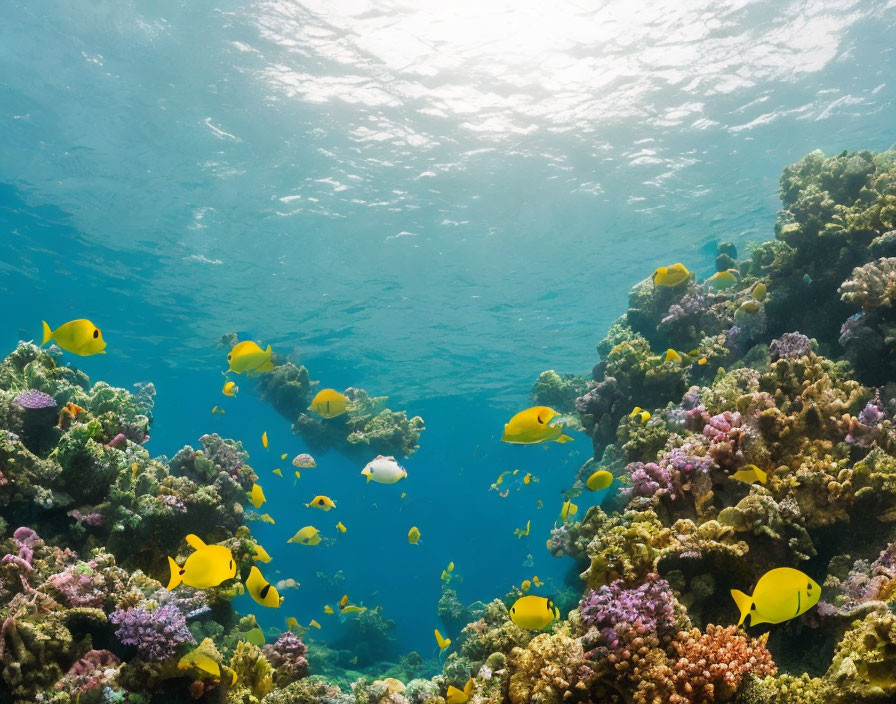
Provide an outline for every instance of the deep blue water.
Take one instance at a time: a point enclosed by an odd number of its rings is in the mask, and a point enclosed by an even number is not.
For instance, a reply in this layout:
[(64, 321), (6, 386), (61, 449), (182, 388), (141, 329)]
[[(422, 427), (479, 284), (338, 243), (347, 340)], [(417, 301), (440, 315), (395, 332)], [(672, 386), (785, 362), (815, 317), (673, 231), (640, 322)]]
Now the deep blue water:
[[(0, 351), (39, 334), (41, 318), (55, 325), (83, 315), (97, 322), (109, 344), (107, 356), (74, 360), (92, 377), (123, 386), (153, 380), (158, 390), (150, 451), (170, 455), (208, 431), (243, 440), (278, 523), (252, 527), (275, 560), (265, 571), (302, 582), (270, 624), (290, 615), (323, 622), (322, 639), (333, 638), (339, 627), (322, 619), (321, 605), (336, 598), (314, 575), (344, 571), (348, 595), (396, 619), (399, 647), (431, 652), (441, 569), (454, 559), (465, 600), (492, 598), (535, 573), (558, 586), (570, 564), (552, 559), (543, 545), (573, 473), (590, 454), (590, 440), (543, 447), (508, 447), (498, 442), (504, 421), (527, 404), (530, 383), (546, 368), (587, 373), (596, 360), (594, 345), (624, 308), (628, 289), (659, 265), (680, 260), (701, 274), (710, 271), (717, 241), (734, 240), (741, 249), (772, 236), (780, 169), (811, 150), (884, 149), (895, 143), (894, 2), (704, 2), (498, 3), (222, 2), (213, 8), (178, 2), (8, 2), (0, 26), (0, 322)], [(220, 417), (208, 413), (220, 396), (224, 352), (214, 348), (222, 334), (236, 330), (301, 361), (328, 387), (360, 386), (427, 420), (420, 451), (405, 462), (410, 478), (394, 487), (363, 484), (360, 464), (330, 452), (296, 486), (270, 474), (282, 454), (305, 450), (284, 420), (245, 388)], [(297, 528), (311, 522), (331, 529), (339, 519), (350, 529), (333, 547), (305, 549), (284, 542)], [(501, 471), (518, 467), (537, 474), (542, 482), (503, 500), (487, 489)], [(333, 496), (339, 509), (321, 516), (302, 506), (317, 492)], [(405, 535), (414, 523), (423, 531), (422, 545), (408, 546)], [(511, 532), (532, 518), (532, 536), (519, 542)], [(272, 441), (266, 453), (258, 439), (265, 429)]]

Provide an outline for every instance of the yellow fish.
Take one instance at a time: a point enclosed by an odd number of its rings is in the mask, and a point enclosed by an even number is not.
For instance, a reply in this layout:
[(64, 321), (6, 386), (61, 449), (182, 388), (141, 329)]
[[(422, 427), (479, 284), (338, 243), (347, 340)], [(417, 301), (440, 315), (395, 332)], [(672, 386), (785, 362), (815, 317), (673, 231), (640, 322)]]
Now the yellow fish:
[(225, 410), (216, 405), (211, 409), (211, 414), (225, 414), (226, 412)]
[(314, 619), (311, 619), (309, 623), (309, 627), (311, 627), (315, 628), (319, 630), (321, 629), (321, 624)]
[(80, 356), (88, 356), (96, 354), (105, 354), (106, 344), (99, 329), (90, 321), (86, 319), (77, 319), (64, 324), (55, 330), (51, 330), (50, 326), (42, 320), (43, 332), (43, 338), (41, 346), (45, 345), (51, 340), (55, 340), (56, 344), (64, 350)]
[(533, 595), (528, 595), (518, 598), (509, 611), (511, 619), (518, 627), (530, 630), (540, 630), (544, 628), (556, 619), (560, 618), (560, 612), (549, 598)]
[(321, 538), (318, 529), (312, 526), (306, 526), (301, 529), (291, 538), (287, 542), (311, 546), (315, 546), (321, 542)]
[(136, 462), (134, 462), (131, 467), (131, 470), (132, 482), (135, 482), (138, 474), (139, 472), (139, 464)]
[(313, 507), (327, 512), (336, 506), (334, 502), (329, 497), (322, 495), (316, 495), (310, 502), (305, 504), (306, 507)]
[(528, 520), (525, 529), (514, 529), (514, 536), (520, 539), (525, 536), (529, 536), (531, 520)]
[(244, 634), (245, 640), (259, 647), (263, 646), (265, 644), (266, 640), (262, 630), (256, 626)]
[(400, 499), (403, 500), (407, 498), (407, 496), (406, 492), (402, 492), (401, 496), (400, 494)]
[(70, 402), (65, 404), (64, 408), (66, 409), (73, 418), (77, 418), (79, 414), (84, 412), (84, 409), (74, 403)]
[(355, 605), (349, 605), (340, 609), (340, 613), (344, 614), (363, 613), (367, 611), (367, 607), (362, 607)]
[(269, 563), (272, 559), (265, 549), (258, 543), (254, 543), (252, 547), (254, 551), (253, 561), (259, 561), (265, 563)]
[(629, 418), (639, 417), (642, 424), (647, 422), (650, 419), (651, 415), (648, 411), (636, 406), (633, 410), (629, 415)]
[(273, 525), (275, 524), (275, 520), (267, 513), (261, 514), (258, 518), (261, 522), (266, 523)]
[(349, 598), (347, 594), (344, 594), (342, 598), (340, 599), (339, 604), (340, 609), (345, 608), (349, 603)]
[(347, 531), (347, 528), (341, 521), (337, 523), (336, 527), (339, 532), (344, 533)]
[(269, 443), (267, 433), (266, 431), (262, 433), (261, 440), (263, 446), (266, 450), (269, 446)]
[(236, 576), (236, 564), (229, 548), (218, 545), (207, 545), (197, 536), (189, 533), (184, 540), (195, 550), (186, 560), (183, 567), (179, 567), (173, 558), (168, 557), (169, 565), (171, 572), (168, 588), (170, 591), (182, 583), (197, 589), (205, 589), (217, 586), (223, 582)]
[(219, 664), (207, 654), (196, 648), (179, 659), (178, 664), (178, 670), (185, 671), (195, 669), (199, 670), (214, 677), (220, 677), (221, 673)]
[(723, 290), (734, 286), (738, 283), (738, 279), (735, 275), (737, 270), (730, 269), (725, 271), (719, 272), (708, 278), (705, 283), (718, 290)]
[(570, 516), (576, 515), (579, 507), (570, 500), (568, 498), (563, 504), (561, 510), (560, 517), (564, 523), (568, 521)]
[(321, 417), (329, 419), (344, 414), (347, 410), (348, 398), (334, 389), (329, 388), (319, 391), (311, 402), (309, 409)]
[(326, 614), (330, 614), (331, 615), (335, 613), (334, 609), (330, 606), (329, 605), (325, 605), (323, 609)]
[(763, 623), (777, 624), (796, 617), (809, 610), (818, 602), (821, 590), (818, 584), (801, 571), (790, 568), (775, 568), (763, 575), (757, 583), (751, 596), (737, 590), (730, 590), (740, 612), (740, 619), (737, 625), (742, 625), (749, 614), (752, 626)]
[(680, 354), (670, 347), (666, 352), (663, 362), (665, 364), (682, 364), (682, 358)]
[(441, 581), (446, 582), (450, 579), (450, 575), (454, 570), (455, 566), (453, 560), (448, 564), (447, 568), (442, 570), (441, 577)]
[(280, 461), (287, 459), (288, 455), (288, 453), (282, 453), (280, 459), (282, 460)]
[(419, 529), (415, 525), (408, 531), (408, 542), (412, 545), (418, 545), (420, 538), (421, 534)]
[(762, 308), (762, 304), (758, 301), (751, 299), (742, 303), (737, 310), (736, 313), (742, 313), (752, 315), (757, 313)]
[(757, 301), (762, 302), (765, 298), (767, 294), (767, 288), (766, 284), (760, 281), (758, 282), (752, 287), (751, 292), (752, 298)]
[(688, 280), (690, 276), (689, 270), (682, 263), (676, 263), (669, 266), (663, 266), (656, 269), (651, 278), (654, 285), (664, 287), (674, 287)]
[(296, 470), (294, 473), (295, 476), (294, 485), (295, 486), (296, 481), (300, 479), (301, 478), (301, 474), (300, 471)]
[(474, 685), (474, 681), (472, 676), (467, 682), (462, 690), (450, 685), (448, 687), (446, 697), (446, 704), (466, 704), (470, 698)]
[(537, 502), (537, 509), (542, 509), (543, 507), (543, 501), (540, 499), (538, 499)]
[(282, 471), (280, 468), (276, 468), (271, 472), (281, 478), (283, 477), (283, 475)]
[(536, 575), (532, 577), (532, 581), (535, 586), (539, 587), (543, 585), (543, 582), (539, 579), (540, 578)]
[(598, 470), (588, 477), (585, 483), (587, 488), (592, 491), (597, 491), (607, 489), (612, 484), (614, 477), (608, 470)]
[(528, 592), (531, 588), (532, 584), (530, 580), (526, 579), (521, 584), (520, 589), (524, 594)]
[(265, 579), (258, 568), (253, 565), (246, 583), (246, 587), (250, 595), (255, 601), (261, 605), (272, 608), (279, 608), (281, 604), (281, 598), (276, 588), (268, 582)]
[(563, 434), (563, 424), (551, 425), (551, 420), (558, 416), (557, 411), (545, 406), (535, 406), (520, 412), (513, 416), (505, 426), (501, 441), (513, 444), (533, 444), (541, 442), (555, 441), (561, 443), (571, 442), (573, 438)]
[(295, 617), (288, 617), (286, 620), (287, 629), (291, 632), (294, 628), (299, 631), (300, 625), (298, 621)]
[(731, 475), (731, 478), (748, 484), (756, 482), (763, 484), (767, 484), (767, 473), (753, 464), (749, 464), (742, 469)]
[(229, 397), (234, 397), (239, 392), (239, 388), (236, 385), (234, 381), (226, 381), (222, 389), (223, 394)]
[(267, 346), (266, 350), (262, 350), (254, 341), (243, 341), (233, 347), (227, 357), (230, 371), (239, 374), (245, 373), (249, 376), (255, 376), (265, 372), (273, 371), (274, 367), (271, 359), (272, 353), (270, 345)]
[(707, 357), (703, 356), (697, 360), (697, 364), (701, 366), (706, 365), (708, 361)]
[(267, 501), (261, 486), (256, 483), (252, 486), (251, 490), (248, 494), (251, 504), (257, 509)]
[(449, 647), (450, 647), (452, 640), (444, 638), (438, 629), (434, 629), (434, 633), (437, 644), (440, 651), (443, 651)]

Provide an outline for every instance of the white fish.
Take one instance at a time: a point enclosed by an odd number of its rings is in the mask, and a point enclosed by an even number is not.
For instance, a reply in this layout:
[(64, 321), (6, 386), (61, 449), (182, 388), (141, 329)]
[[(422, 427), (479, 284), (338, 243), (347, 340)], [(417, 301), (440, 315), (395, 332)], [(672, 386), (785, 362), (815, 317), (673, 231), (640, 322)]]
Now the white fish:
[(394, 457), (380, 455), (367, 464), (361, 472), (366, 478), (368, 482), (373, 481), (384, 484), (393, 484), (406, 477), (407, 473), (405, 469), (398, 464)]

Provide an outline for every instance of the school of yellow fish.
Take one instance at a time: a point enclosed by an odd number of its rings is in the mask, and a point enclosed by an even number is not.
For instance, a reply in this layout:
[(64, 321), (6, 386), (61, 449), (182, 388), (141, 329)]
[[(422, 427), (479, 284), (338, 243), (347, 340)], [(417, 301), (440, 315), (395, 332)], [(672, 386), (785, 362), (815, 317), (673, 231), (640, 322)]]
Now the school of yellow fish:
[[(800, 570), (776, 567), (760, 578), (750, 596), (734, 588), (730, 592), (740, 613), (739, 626), (749, 617), (751, 625), (784, 622), (806, 612), (818, 602), (821, 587)], [(198, 589), (210, 589), (237, 577), (237, 565), (229, 547), (204, 543), (200, 537), (192, 533), (184, 538), (193, 551), (181, 566), (169, 555), (169, 591), (182, 584)], [(535, 406), (516, 413), (504, 426), (501, 442), (523, 445), (572, 442), (574, 438), (564, 432), (565, 421), (556, 410), (546, 406)], [(88, 319), (77, 319), (53, 329), (43, 321), (42, 345), (52, 341), (65, 351), (82, 356), (106, 353), (106, 343), (99, 328)], [(527, 593), (544, 584), (537, 576), (524, 580), (516, 592), (520, 595), (509, 609), (510, 618), (519, 627), (536, 631), (544, 629), (561, 615), (550, 598)], [(274, 370), (272, 346), (262, 349), (255, 341), (247, 340), (236, 343), (227, 355), (228, 374), (255, 376)], [(237, 583), (232, 594), (247, 592), (253, 600), (264, 607), (279, 608), (284, 600), (277, 587), (268, 582), (257, 565), (253, 564), (244, 585)], [(328, 421), (354, 410), (349, 396), (327, 387), (317, 392), (307, 410)], [(391, 456), (377, 456), (360, 471), (366, 481), (390, 485), (407, 477), (407, 471)], [(540, 481), (532, 474), (516, 469), (503, 471), (491, 486), (504, 499), (512, 489), (518, 491)], [(656, 287), (675, 288), (691, 280), (692, 273), (681, 263), (658, 267), (650, 278)], [(220, 678), (222, 668), (199, 647), (182, 658), (177, 666), (182, 670), (197, 669)], [(669, 348), (660, 361), (661, 365), (707, 364), (709, 360), (696, 349), (685, 353)], [(739, 303), (738, 314), (750, 315), (759, 311), (768, 291), (761, 281), (750, 288), (748, 299)], [(711, 290), (724, 291), (738, 285), (741, 276), (735, 268), (710, 275), (704, 283)], [(286, 542), (312, 547), (325, 540), (316, 526), (306, 524)], [(587, 491), (604, 492), (614, 484), (615, 476), (607, 470), (597, 470), (583, 482)], [(768, 472), (755, 465), (748, 465), (729, 476), (738, 482), (767, 484)], [(345, 594), (335, 608), (324, 604), (323, 613), (345, 617), (366, 612), (368, 607), (352, 603)], [(463, 689), (448, 687), (447, 704), (463, 704), (469, 700), (474, 682), (471, 678)], [(575, 489), (563, 501), (557, 521), (566, 524), (580, 509), (571, 499), (580, 493)], [(325, 495), (314, 496), (304, 506), (327, 513), (336, 508), (336, 501)], [(256, 482), (247, 494), (247, 500), (257, 510), (267, 501), (262, 487)], [(264, 547), (254, 541), (252, 562), (266, 564), (273, 560)], [(650, 422), (651, 412), (636, 406), (628, 417), (641, 424)], [(313, 468), (317, 464), (311, 456), (303, 453), (292, 460), (295, 468)], [(257, 626), (243, 635), (247, 640), (261, 646), (266, 636)], [(234, 381), (227, 378), (220, 392), (226, 397), (235, 398), (240, 390)], [(444, 655), (453, 642), (434, 629), (438, 652)], [(414, 524), (406, 535), (411, 546), (422, 546), (420, 529)], [(531, 520), (512, 532), (519, 540), (530, 535)], [(60, 412), (74, 418), (84, 410), (70, 402)], [(451, 561), (441, 573), (441, 582), (450, 581), (456, 565)], [(295, 617), (286, 617), (287, 630), (303, 630)], [(275, 523), (270, 514), (254, 514), (249, 519)], [(300, 586), (291, 578), (277, 583), (284, 589)], [(270, 448), (267, 431), (260, 436), (263, 449)], [(347, 527), (339, 520), (335, 525), (337, 533), (346, 534)], [(321, 629), (321, 624), (312, 618), (307, 628)], [(215, 404), (211, 414), (224, 414), (226, 410)], [(271, 472), (282, 479), (282, 469), (276, 468)], [(295, 469), (296, 482), (302, 474)]]

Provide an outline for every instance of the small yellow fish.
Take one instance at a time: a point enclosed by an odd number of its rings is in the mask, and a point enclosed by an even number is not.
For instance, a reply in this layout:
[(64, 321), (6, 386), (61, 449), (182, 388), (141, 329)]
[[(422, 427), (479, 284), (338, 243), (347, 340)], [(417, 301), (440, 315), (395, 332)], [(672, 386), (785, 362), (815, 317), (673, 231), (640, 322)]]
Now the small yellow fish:
[(446, 582), (450, 579), (450, 575), (454, 570), (455, 566), (453, 560), (448, 564), (447, 568), (442, 570), (441, 577), (441, 581)]
[(730, 269), (725, 271), (719, 272), (708, 278), (705, 283), (718, 290), (723, 290), (734, 286), (738, 283), (738, 279), (735, 275), (738, 270)]
[(288, 455), (288, 453), (282, 453), (280, 459), (282, 460), (280, 461), (287, 459)]
[(246, 587), (250, 595), (255, 601), (261, 605), (272, 608), (279, 608), (282, 600), (276, 588), (265, 580), (258, 567), (252, 566), (249, 577), (246, 581)]
[(697, 364), (701, 366), (706, 365), (708, 361), (707, 357), (703, 356), (697, 360)]
[(473, 678), (471, 677), (464, 686), (462, 690), (457, 688), (452, 685), (448, 686), (446, 697), (446, 704), (466, 704), (469, 700), (473, 690), (474, 684)]
[(196, 648), (179, 659), (178, 664), (178, 670), (185, 671), (195, 669), (215, 677), (220, 677), (221, 673), (219, 664), (206, 653), (201, 651), (200, 648)]
[(669, 348), (666, 353), (663, 362), (665, 364), (682, 364), (682, 358), (680, 354), (673, 349)]
[(530, 528), (531, 520), (528, 520), (525, 529), (515, 529), (514, 532), (515, 537), (519, 539), (523, 537), (528, 536), (530, 532)]
[(137, 462), (134, 462), (131, 466), (131, 470), (132, 482), (136, 481), (139, 471), (139, 466)]
[(754, 300), (761, 302), (766, 298), (767, 292), (767, 288), (766, 284), (760, 281), (760, 282), (755, 283), (750, 292)]
[(654, 285), (664, 287), (674, 287), (688, 280), (690, 276), (689, 270), (682, 263), (676, 263), (669, 266), (663, 266), (656, 269), (651, 278)]
[(226, 412), (225, 410), (216, 405), (211, 409), (211, 414), (225, 414)]
[(540, 578), (536, 575), (532, 577), (532, 581), (535, 586), (540, 588), (543, 584), (543, 582), (539, 579)]
[(262, 433), (261, 440), (263, 446), (266, 450), (269, 446), (269, 444), (267, 432), (266, 431)]
[(403, 500), (404, 500), (408, 497), (407, 496), (406, 492), (402, 492), (401, 496), (400, 494), (400, 499)]
[(346, 533), (347, 529), (345, 525), (340, 521), (336, 525), (337, 530), (341, 533)]
[(731, 478), (748, 484), (756, 482), (763, 484), (767, 484), (767, 473), (753, 464), (748, 464), (742, 469), (731, 475)]
[(263, 632), (260, 628), (256, 626), (245, 633), (244, 637), (246, 641), (261, 648), (264, 645), (266, 640)]
[(280, 468), (276, 468), (271, 472), (281, 478), (283, 477), (283, 475), (282, 471)]
[(261, 515), (257, 517), (261, 522), (266, 523), (273, 525), (275, 524), (275, 520), (267, 513)]
[(554, 441), (561, 443), (572, 442), (573, 438), (563, 433), (563, 424), (551, 425), (551, 421), (559, 415), (556, 411), (546, 406), (535, 406), (520, 412), (513, 416), (504, 427), (504, 432), (501, 439), (504, 442), (514, 444), (531, 444)]
[(526, 595), (516, 600), (510, 610), (510, 618), (516, 625), (529, 630), (541, 630), (560, 617), (559, 611), (549, 598), (533, 595)]
[(51, 330), (50, 326), (42, 320), (43, 336), (41, 346), (46, 344), (53, 339), (61, 349), (80, 356), (88, 356), (96, 354), (105, 354), (106, 343), (103, 338), (100, 330), (90, 321), (86, 319), (78, 319), (66, 323), (55, 330)]
[(588, 477), (585, 483), (587, 488), (592, 491), (599, 491), (607, 488), (612, 484), (614, 477), (608, 470), (598, 470)]
[(434, 629), (434, 633), (437, 644), (440, 651), (443, 651), (450, 647), (452, 640), (444, 638), (438, 629)]
[(296, 630), (300, 630), (300, 625), (297, 619), (291, 616), (286, 619), (287, 630), (291, 632), (295, 628)]
[(239, 388), (236, 385), (234, 381), (226, 381), (222, 389), (223, 394), (229, 397), (234, 397), (239, 392)]
[(330, 419), (346, 413), (348, 401), (347, 397), (333, 389), (328, 388), (320, 391), (316, 394), (309, 407), (309, 410), (324, 418)]
[(187, 559), (182, 567), (178, 566), (174, 559), (169, 556), (170, 578), (167, 589), (172, 590), (182, 583), (197, 589), (205, 589), (217, 586), (223, 582), (236, 576), (236, 564), (229, 548), (218, 545), (206, 545), (196, 534), (188, 534), (184, 540), (195, 550)]
[(737, 310), (736, 313), (742, 313), (750, 315), (756, 314), (762, 308), (762, 304), (758, 301), (751, 299), (742, 303)]
[(258, 543), (253, 543), (252, 548), (254, 552), (253, 561), (267, 563), (271, 561), (272, 559), (265, 549)]
[(262, 350), (254, 341), (242, 341), (233, 347), (227, 357), (230, 371), (239, 374), (245, 373), (249, 376), (256, 376), (262, 373), (273, 371), (272, 352), (270, 345), (267, 346), (266, 350)]
[(765, 623), (781, 623), (796, 617), (809, 610), (818, 602), (821, 590), (818, 584), (801, 571), (790, 568), (776, 568), (764, 574), (758, 581), (751, 596), (737, 590), (730, 590), (740, 612), (739, 625), (743, 624), (748, 615), (751, 619), (750, 626)]
[(536, 504), (537, 509), (542, 509), (543, 507), (543, 501), (540, 499), (537, 500), (537, 506)]
[(563, 504), (561, 510), (560, 517), (564, 523), (568, 521), (570, 516), (576, 515), (579, 507), (570, 500), (568, 498)]
[(524, 594), (529, 592), (528, 591), (532, 588), (532, 584), (530, 580), (526, 579), (521, 584), (520, 589)]
[(300, 479), (301, 479), (301, 475), (300, 471), (296, 470), (294, 473), (295, 476), (294, 485), (295, 486), (296, 481)]
[(65, 404), (64, 408), (65, 408), (74, 419), (80, 414), (84, 412), (84, 409), (74, 403), (70, 402)]
[(251, 504), (257, 509), (267, 501), (261, 486), (255, 483), (248, 494)]
[(305, 504), (306, 507), (312, 507), (327, 512), (337, 505), (329, 497), (322, 495), (316, 495), (310, 502)]
[(287, 542), (311, 546), (315, 546), (321, 542), (321, 538), (318, 529), (313, 526), (306, 526), (301, 529), (291, 538)]
[(419, 529), (415, 525), (408, 531), (408, 542), (412, 545), (418, 545), (420, 538), (421, 534)]
[(340, 614), (346, 614), (363, 613), (367, 611), (367, 607), (362, 607), (355, 605), (349, 605), (340, 609)]
[(629, 418), (634, 418), (639, 417), (641, 424), (646, 423), (650, 419), (651, 415), (648, 411), (636, 406), (630, 414), (629, 413)]
[(321, 624), (314, 619), (311, 619), (309, 623), (309, 627), (311, 627), (315, 628), (319, 630), (321, 629)]
[(340, 599), (339, 604), (340, 609), (345, 608), (349, 603), (349, 598), (347, 594), (344, 594), (342, 598)]
[(335, 613), (334, 609), (330, 606), (329, 605), (325, 605), (323, 609), (326, 614), (330, 614), (331, 615)]

